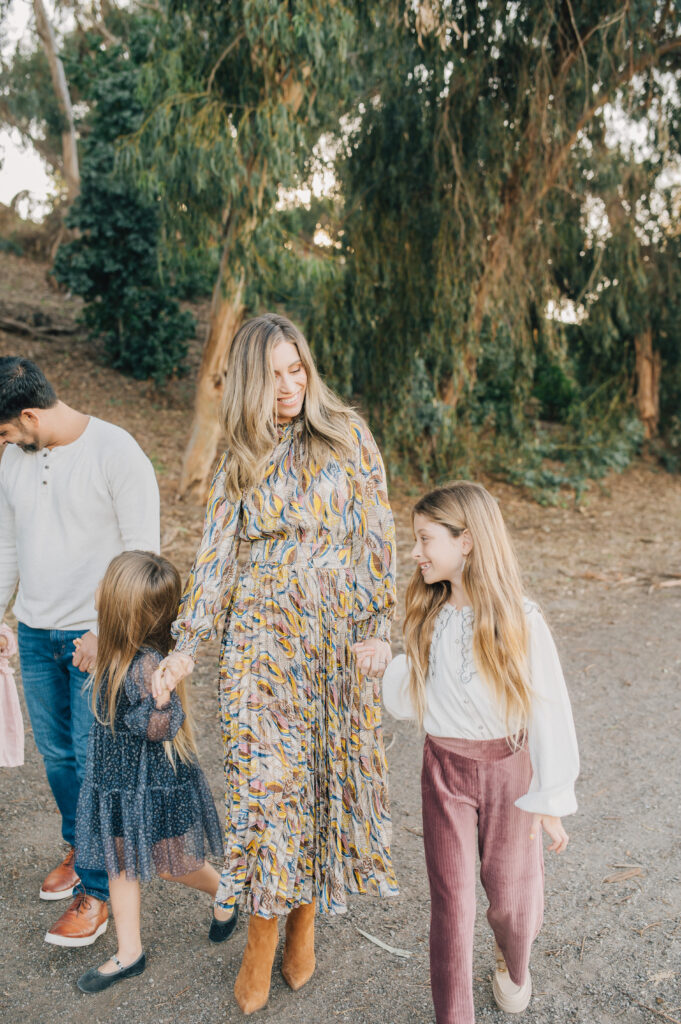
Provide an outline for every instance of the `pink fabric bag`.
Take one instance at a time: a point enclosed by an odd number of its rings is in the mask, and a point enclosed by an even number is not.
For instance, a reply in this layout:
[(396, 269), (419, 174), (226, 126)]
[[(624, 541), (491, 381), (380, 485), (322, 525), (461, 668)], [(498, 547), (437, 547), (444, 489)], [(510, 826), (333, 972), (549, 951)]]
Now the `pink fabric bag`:
[(10, 628), (2, 623), (0, 627), (0, 637), (8, 642), (0, 654), (0, 767), (15, 767), (24, 764), (24, 726), (13, 672), (8, 659), (17, 652), (17, 642)]

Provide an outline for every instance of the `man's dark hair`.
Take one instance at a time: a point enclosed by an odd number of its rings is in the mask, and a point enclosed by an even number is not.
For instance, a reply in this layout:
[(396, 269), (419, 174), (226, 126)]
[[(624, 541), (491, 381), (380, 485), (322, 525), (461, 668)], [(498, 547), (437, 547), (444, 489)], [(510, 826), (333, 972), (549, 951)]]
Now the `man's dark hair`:
[(14, 356), (0, 357), (0, 423), (7, 422), (20, 416), (23, 410), (33, 408), (43, 409), (52, 408), (57, 402), (57, 396), (52, 386), (47, 380), (41, 370), (30, 360)]

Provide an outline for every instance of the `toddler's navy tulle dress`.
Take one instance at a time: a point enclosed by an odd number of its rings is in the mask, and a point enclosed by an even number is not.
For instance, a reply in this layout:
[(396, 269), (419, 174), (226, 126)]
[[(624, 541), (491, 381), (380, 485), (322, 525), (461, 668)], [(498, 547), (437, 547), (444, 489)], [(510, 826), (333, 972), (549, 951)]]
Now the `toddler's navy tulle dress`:
[(158, 872), (182, 876), (203, 866), (207, 845), (214, 856), (222, 857), (223, 845), (219, 820), (207, 782), (196, 760), (187, 765), (177, 756), (172, 764), (162, 742), (174, 738), (184, 719), (184, 711), (175, 691), (166, 706), (157, 710), (151, 692), (151, 676), (163, 658), (159, 652), (144, 646), (133, 659), (120, 692), (113, 733), (110, 727), (95, 721), (90, 731), (85, 776), (79, 796), (76, 826), (76, 860), (80, 868), (105, 870), (114, 876), (125, 872), (127, 877), (147, 880)]

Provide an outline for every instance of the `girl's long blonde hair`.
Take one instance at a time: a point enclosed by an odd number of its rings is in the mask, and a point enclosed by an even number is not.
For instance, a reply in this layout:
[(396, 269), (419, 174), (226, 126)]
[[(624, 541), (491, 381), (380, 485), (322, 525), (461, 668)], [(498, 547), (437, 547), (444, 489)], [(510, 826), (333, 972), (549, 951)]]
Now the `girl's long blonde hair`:
[(228, 456), (225, 467), (225, 482), (227, 498), (237, 501), (244, 490), (248, 490), (261, 482), (278, 439), (275, 412), (276, 383), (272, 362), (272, 350), (283, 341), (291, 342), (296, 346), (307, 377), (307, 381), (302, 414), (304, 440), (308, 469), (313, 462), (323, 467), (331, 455), (350, 455), (353, 449), (352, 425), (352, 411), (322, 380), (316, 368), (308, 343), (299, 329), (288, 318), (272, 313), (267, 313), (247, 321), (239, 330), (232, 341), (227, 362), (222, 409)]
[[(473, 654), (477, 669), (491, 687), (507, 727), (507, 736), (519, 736), (528, 725), (531, 707), (531, 692), (528, 661), (528, 632), (519, 567), (506, 527), (495, 500), (481, 485), (465, 481), (458, 481), (426, 494), (414, 507), (413, 512), (444, 526), (457, 538), (467, 529), (472, 539), (472, 548), (466, 559), (461, 580), (474, 611)], [(406, 597), (405, 646), (410, 666), (410, 695), (421, 727), (426, 705), (426, 686), (431, 642), (437, 614), (449, 598), (451, 589), (448, 581), (427, 585), (417, 567), (408, 586)]]
[[(170, 627), (176, 616), (182, 590), (179, 572), (167, 559), (153, 553), (134, 550), (121, 553), (112, 559), (100, 584), (98, 595), (98, 643), (93, 683), (92, 706), (98, 721), (114, 730), (116, 711), (126, 675), (135, 656), (143, 646), (147, 646), (166, 656), (171, 646)], [(178, 685), (176, 690), (185, 712), (185, 720), (173, 740), (164, 742), (165, 751), (173, 762), (176, 753), (186, 763), (196, 756), (196, 748), (184, 679)]]

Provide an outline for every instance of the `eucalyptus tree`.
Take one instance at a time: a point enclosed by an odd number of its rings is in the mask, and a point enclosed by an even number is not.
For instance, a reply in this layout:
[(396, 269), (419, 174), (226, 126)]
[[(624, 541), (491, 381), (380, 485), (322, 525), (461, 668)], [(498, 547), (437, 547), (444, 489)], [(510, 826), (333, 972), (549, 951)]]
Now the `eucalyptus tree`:
[(584, 240), (589, 207), (596, 200), (612, 204), (623, 184), (615, 177), (595, 174), (597, 158), (605, 158), (606, 112), (615, 104), (626, 110), (629, 123), (648, 123), (651, 103), (681, 66), (681, 13), (666, 0), (594, 0), (576, 5), (567, 0), (484, 1), (424, 0), (406, 4), (390, 39), (380, 87), (357, 121), (337, 170), (346, 213), (342, 238), (348, 264), (344, 292), (330, 294), (311, 333), (340, 339), (350, 323), (354, 329), (353, 389), (362, 394), (393, 457), (414, 458), (428, 472), (447, 473), (452, 463), (501, 431), (508, 463), (519, 457), (517, 447), (508, 444), (536, 414), (531, 395), (537, 349), (559, 354), (566, 342), (560, 311), (575, 284), (558, 271), (573, 259), (570, 271), (583, 281), (591, 254)]
[(180, 494), (205, 492), (215, 457), (220, 431), (218, 417), (228, 345), (244, 314), (246, 281), (257, 269), (257, 235), (285, 191), (300, 187), (310, 170), (315, 146), (326, 132), (337, 130), (342, 113), (352, 110), (366, 37), (376, 38), (376, 9), (392, 10), (393, 4), (374, 4), (359, 0), (231, 0), (160, 0), (167, 26), (150, 55), (143, 97), (148, 113), (129, 150), (148, 189), (156, 196), (168, 230), (179, 232), (184, 239), (215, 239), (220, 247), (220, 264), (213, 291), (209, 329), (198, 378), (193, 426), (181, 469)]

